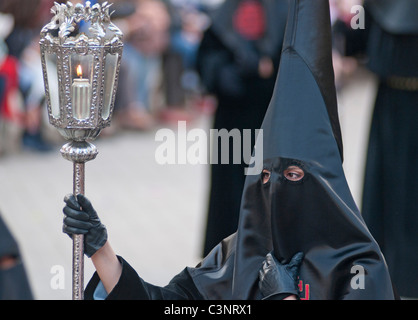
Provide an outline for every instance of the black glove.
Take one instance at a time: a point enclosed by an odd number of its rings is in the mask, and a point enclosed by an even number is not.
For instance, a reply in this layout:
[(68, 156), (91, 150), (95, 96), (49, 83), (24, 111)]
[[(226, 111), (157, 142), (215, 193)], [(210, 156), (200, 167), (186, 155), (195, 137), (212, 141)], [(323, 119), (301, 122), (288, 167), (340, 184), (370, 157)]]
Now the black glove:
[(90, 201), (84, 196), (78, 193), (77, 198), (72, 194), (65, 196), (64, 201), (66, 205), (63, 210), (65, 215), (63, 227), (63, 232), (69, 235), (70, 237), (74, 234), (84, 234), (84, 252), (89, 258), (107, 242), (107, 231), (104, 225), (101, 223), (99, 218)]
[(268, 299), (274, 299), (277, 297), (284, 298), (290, 295), (295, 295), (299, 298), (299, 292), (297, 284), (297, 279), (299, 275), (299, 271), (303, 258), (304, 254), (300, 252), (295, 254), (288, 264), (281, 264), (271, 253), (267, 254), (266, 259), (263, 263), (263, 267), (259, 272), (259, 288), (263, 296), (263, 300)]

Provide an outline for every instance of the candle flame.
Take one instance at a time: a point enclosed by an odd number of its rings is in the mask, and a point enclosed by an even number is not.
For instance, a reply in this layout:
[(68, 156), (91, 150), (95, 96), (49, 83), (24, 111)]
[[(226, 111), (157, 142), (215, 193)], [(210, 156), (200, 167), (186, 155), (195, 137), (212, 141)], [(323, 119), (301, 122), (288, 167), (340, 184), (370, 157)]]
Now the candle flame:
[(81, 65), (78, 65), (76, 69), (77, 76), (81, 78), (82, 76), (82, 69)]

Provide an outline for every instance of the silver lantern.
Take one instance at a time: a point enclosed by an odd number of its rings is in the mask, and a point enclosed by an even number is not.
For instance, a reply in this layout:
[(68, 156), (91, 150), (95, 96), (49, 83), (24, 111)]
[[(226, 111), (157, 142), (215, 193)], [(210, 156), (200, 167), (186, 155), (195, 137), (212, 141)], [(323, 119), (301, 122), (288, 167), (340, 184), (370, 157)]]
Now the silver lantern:
[[(63, 4), (55, 3), (51, 10), (53, 16), (50, 22), (42, 28), (40, 35), (41, 58), (49, 120), (52, 125), (56, 127), (62, 136), (70, 141), (61, 148), (61, 153), (64, 158), (73, 162), (74, 169), (73, 186), (73, 194), (84, 194), (84, 166), (86, 162), (95, 158), (97, 154), (97, 148), (89, 142), (97, 137), (102, 129), (110, 125), (112, 116), (123, 47), (122, 32), (111, 22), (109, 9), (111, 5), (106, 2), (92, 5), (87, 1), (85, 5), (79, 4), (74, 5), (70, 2)], [(84, 256), (82, 235), (73, 235), (73, 300), (83, 299), (84, 286), (83, 282)]]

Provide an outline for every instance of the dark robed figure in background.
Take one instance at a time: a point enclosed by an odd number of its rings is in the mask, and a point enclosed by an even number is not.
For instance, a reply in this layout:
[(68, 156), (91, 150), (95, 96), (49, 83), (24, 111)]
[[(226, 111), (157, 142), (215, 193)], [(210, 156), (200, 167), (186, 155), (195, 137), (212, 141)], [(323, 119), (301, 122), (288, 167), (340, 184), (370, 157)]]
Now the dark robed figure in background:
[[(252, 134), (251, 148), (254, 144), (255, 138), (255, 130), (260, 128), (272, 94), (279, 64), (287, 13), (288, 4), (287, 0), (228, 0), (211, 15), (212, 25), (205, 33), (198, 52), (198, 69), (203, 83), (208, 92), (216, 96), (218, 104), (214, 119), (213, 129), (225, 129), (229, 132), (233, 129), (239, 129), (242, 138), (244, 129), (250, 129)], [(233, 163), (233, 143), (231, 138), (229, 144), (229, 163), (221, 164), (221, 153), (228, 150), (222, 150), (219, 142), (217, 163), (211, 165), (211, 182), (206, 230), (203, 253), (205, 255), (224, 238), (237, 230), (241, 197), (245, 179), (244, 169), (247, 165), (239, 153), (238, 164)]]
[(33, 297), (28, 278), (24, 267), (21, 253), (17, 241), (3, 219), (0, 212), (0, 300), (32, 300)]
[(343, 149), (338, 117), (331, 50), (331, 28), (328, 0), (291, 0), (289, 10), (289, 15), (284, 41), (279, 73), (272, 98), (261, 128), (264, 138), (256, 141), (255, 149), (263, 146), (264, 160), (255, 162), (248, 172), (242, 196), (240, 216), (237, 231), (222, 241), (195, 267), (187, 267), (165, 287), (159, 287), (145, 282), (123, 258), (116, 256), (107, 240), (106, 230), (89, 201), (82, 195), (66, 197), (64, 233), (85, 233), (85, 253), (92, 258), (97, 271), (87, 286), (85, 298), (130, 299), (283, 299), (289, 295), (307, 299), (394, 299), (394, 291), (384, 257), (363, 220), (353, 199), (342, 169)]
[(353, 30), (349, 27), (337, 27), (337, 33), (344, 35), (346, 46), (345, 55), (367, 55), (367, 67), (377, 75), (379, 83), (371, 124), (362, 203), (362, 215), (385, 255), (393, 281), (400, 295), (407, 297), (418, 297), (418, 272), (418, 143), (418, 0), (367, 0), (364, 5), (367, 13), (365, 19), (366, 25), (364, 30)]

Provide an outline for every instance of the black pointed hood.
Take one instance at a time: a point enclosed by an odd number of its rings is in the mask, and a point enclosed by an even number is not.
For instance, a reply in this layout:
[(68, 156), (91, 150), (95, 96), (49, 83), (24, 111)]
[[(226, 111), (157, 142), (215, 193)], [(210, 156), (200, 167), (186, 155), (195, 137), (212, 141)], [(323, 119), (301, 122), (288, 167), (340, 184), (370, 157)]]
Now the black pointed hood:
[(323, 144), (331, 152), (331, 145), (335, 143), (338, 150), (332, 150), (333, 153), (339, 151), (342, 161), (343, 157), (342, 142), (337, 106), (337, 102), (332, 59), (330, 15), (328, 1), (292, 1), (289, 10), (289, 17), (283, 45), (280, 68), (280, 75), (277, 80), (276, 86), (271, 103), (262, 126), (264, 133), (264, 158), (270, 158), (280, 156), (299, 158), (317, 158), (321, 155), (328, 157), (322, 150), (317, 150), (317, 154), (313, 154), (314, 150), (307, 151), (313, 142)]
[[(249, 170), (243, 194), (239, 224), (237, 232), (217, 246), (196, 268), (191, 268), (190, 272), (196, 285), (206, 298), (260, 299), (258, 288), (258, 272), (267, 253), (273, 251), (276, 258), (283, 262), (289, 261), (294, 254), (301, 251), (305, 256), (300, 271), (300, 282), (301, 298), (312, 299), (394, 299), (393, 291), (384, 257), (361, 217), (347, 184), (342, 166), (342, 142), (338, 118), (331, 50), (331, 33), (329, 4), (327, 0), (291, 0), (279, 73), (272, 99), (255, 146), (254, 166)], [(263, 160), (256, 158), (262, 147)]]

